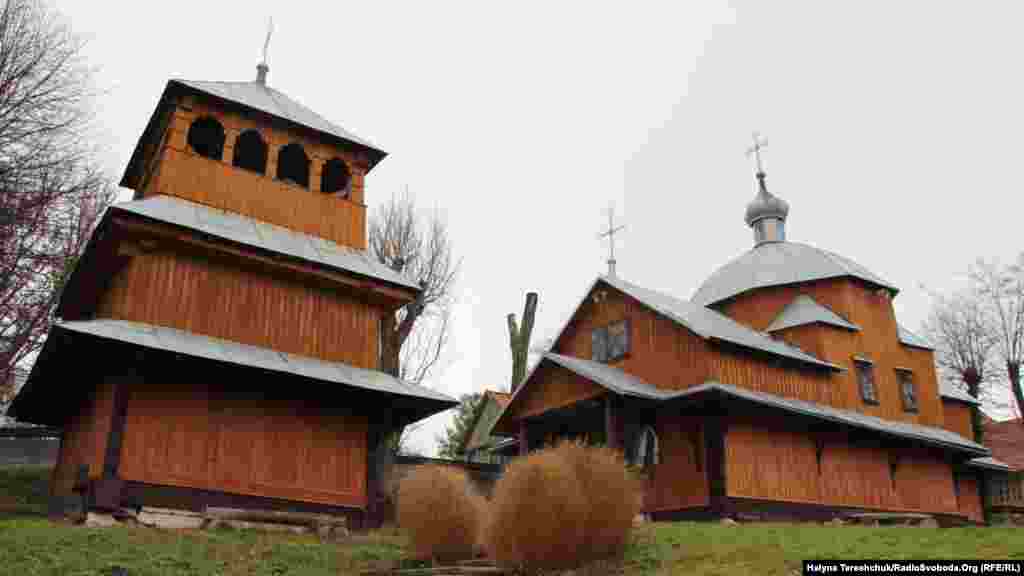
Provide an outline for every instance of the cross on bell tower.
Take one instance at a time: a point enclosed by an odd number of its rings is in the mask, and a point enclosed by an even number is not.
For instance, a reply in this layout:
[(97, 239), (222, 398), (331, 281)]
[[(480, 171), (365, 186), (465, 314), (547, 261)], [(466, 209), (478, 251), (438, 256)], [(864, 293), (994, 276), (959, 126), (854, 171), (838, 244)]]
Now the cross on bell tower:
[(614, 227), (614, 204), (610, 203), (608, 213), (608, 229), (598, 235), (598, 239), (607, 237), (609, 240), (609, 259), (607, 260), (608, 266), (608, 276), (612, 277), (616, 277), (616, 262), (614, 254), (615, 243), (614, 239), (614, 235), (626, 227), (622, 225)]

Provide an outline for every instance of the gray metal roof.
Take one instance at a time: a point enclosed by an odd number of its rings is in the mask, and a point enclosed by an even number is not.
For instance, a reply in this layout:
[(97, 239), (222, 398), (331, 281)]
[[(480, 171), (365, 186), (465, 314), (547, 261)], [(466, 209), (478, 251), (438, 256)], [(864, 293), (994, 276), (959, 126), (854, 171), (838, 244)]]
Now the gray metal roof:
[(157, 195), (140, 200), (115, 204), (112, 209), (144, 216), (155, 220), (180, 226), (242, 244), (301, 259), (318, 264), (387, 282), (419, 291), (415, 283), (372, 258), (367, 252), (353, 249), (318, 237), (297, 232), (235, 213), (225, 211), (171, 196)]
[(1012, 471), (1013, 469), (1010, 465), (1003, 462), (992, 457), (973, 458), (967, 462), (967, 466), (999, 471)]
[(743, 399), (790, 412), (879, 432), (986, 455), (990, 453), (987, 448), (955, 433), (939, 428), (880, 418), (849, 410), (840, 409), (825, 405), (711, 381), (683, 390), (668, 390), (658, 388), (617, 368), (593, 361), (548, 353), (542, 357), (617, 393), (661, 401), (669, 401), (712, 391), (716, 391), (735, 398)]
[(675, 395), (677, 391), (660, 389), (632, 375), (603, 363), (548, 352), (543, 355), (543, 359), (548, 360), (598, 384), (618, 394), (656, 400), (666, 399)]
[(704, 338), (719, 340), (793, 359), (806, 363), (838, 370), (843, 370), (839, 366), (823, 361), (783, 342), (773, 339), (768, 335), (754, 330), (714, 310), (662, 293), (639, 287), (612, 276), (601, 276), (600, 280), (631, 296), (657, 312), (675, 321)]
[(856, 331), (860, 330), (859, 326), (847, 321), (834, 312), (817, 302), (810, 296), (801, 294), (786, 306), (767, 328), (768, 332), (819, 322)]
[(701, 306), (707, 306), (756, 288), (806, 282), (828, 278), (852, 276), (897, 292), (897, 288), (858, 264), (842, 256), (804, 244), (789, 242), (767, 242), (759, 245), (720, 268), (707, 279), (693, 296), (692, 301)]
[(955, 400), (973, 405), (980, 406), (981, 403), (964, 391), (944, 381), (940, 381), (939, 388), (941, 398)]
[(157, 350), (171, 351), (185, 355), (302, 376), (317, 380), (342, 384), (364, 389), (449, 403), (454, 406), (457, 401), (439, 392), (398, 379), (382, 372), (354, 367), (340, 362), (330, 362), (192, 333), (176, 329), (129, 321), (108, 319), (59, 322), (54, 325), (65, 330), (134, 344)]
[(256, 81), (240, 82), (210, 81), (195, 81), (176, 79), (172, 81), (194, 89), (295, 123), (381, 152), (376, 145), (351, 133), (338, 125), (331, 122), (279, 91)]
[(934, 348), (925, 340), (907, 329), (903, 326), (897, 323), (897, 329), (899, 341), (905, 345), (930, 350), (934, 350)]

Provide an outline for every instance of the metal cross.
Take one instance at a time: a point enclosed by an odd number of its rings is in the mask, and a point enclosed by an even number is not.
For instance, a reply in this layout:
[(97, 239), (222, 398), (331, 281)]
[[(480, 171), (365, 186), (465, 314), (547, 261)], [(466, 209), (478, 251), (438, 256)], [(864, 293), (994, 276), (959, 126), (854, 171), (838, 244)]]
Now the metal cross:
[(759, 174), (764, 173), (761, 156), (761, 151), (767, 144), (766, 140), (761, 139), (759, 133), (755, 131), (752, 133), (753, 143), (752, 147), (747, 149), (746, 154), (748, 157), (754, 154), (757, 168), (757, 173)]
[(263, 62), (266, 63), (269, 44), (273, 30), (273, 22), (272, 15), (269, 19), (268, 28), (264, 46), (263, 49)]
[(617, 227), (614, 226), (614, 204), (610, 204), (609, 209), (609, 214), (608, 229), (598, 235), (598, 239), (607, 237), (609, 240), (609, 258), (608, 262), (609, 268), (609, 276), (615, 276), (615, 266), (616, 262), (614, 254), (614, 235), (625, 228), (625, 226), (621, 225)]

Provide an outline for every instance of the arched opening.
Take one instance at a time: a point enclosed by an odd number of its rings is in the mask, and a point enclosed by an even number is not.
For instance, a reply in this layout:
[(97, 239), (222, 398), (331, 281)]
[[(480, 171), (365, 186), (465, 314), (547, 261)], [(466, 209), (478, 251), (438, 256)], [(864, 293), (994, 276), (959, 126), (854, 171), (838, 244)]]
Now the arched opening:
[(277, 171), (277, 178), (280, 180), (293, 183), (308, 189), (309, 181), (309, 160), (301, 145), (295, 143), (291, 143), (281, 148), (279, 153)]
[(351, 175), (345, 163), (339, 158), (334, 158), (324, 163), (321, 174), (321, 183), (320, 188), (322, 193), (339, 193), (340, 196), (347, 197), (350, 190)]
[(259, 132), (255, 130), (246, 130), (238, 136), (235, 144), (232, 162), (233, 166), (256, 172), (261, 174), (265, 173), (267, 158), (267, 145), (263, 140)]
[(647, 425), (642, 428), (636, 437), (633, 452), (633, 465), (643, 469), (649, 469), (659, 463), (659, 444), (657, 435), (652, 426)]
[(221, 124), (215, 118), (205, 116), (192, 121), (187, 136), (187, 144), (199, 155), (219, 161), (222, 157), (225, 138), (225, 133)]

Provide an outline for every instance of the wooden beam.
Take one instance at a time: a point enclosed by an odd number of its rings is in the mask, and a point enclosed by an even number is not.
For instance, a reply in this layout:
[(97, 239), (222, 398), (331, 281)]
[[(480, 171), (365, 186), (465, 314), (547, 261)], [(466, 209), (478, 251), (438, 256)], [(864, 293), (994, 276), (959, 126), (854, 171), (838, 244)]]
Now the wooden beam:
[(519, 421), (518, 438), (519, 456), (526, 456), (528, 452), (528, 437), (526, 421), (524, 418)]
[(286, 261), (287, 256), (266, 256), (257, 254), (253, 251), (249, 251), (229, 246), (223, 243), (204, 240), (197, 237), (197, 233), (180, 231), (166, 225), (145, 223), (124, 216), (114, 216), (113, 221), (119, 228), (146, 236), (182, 243), (205, 252), (219, 256), (229, 256), (258, 264), (280, 271), (285, 271), (336, 284), (341, 284), (354, 289), (371, 293), (404, 303), (412, 302), (415, 297), (412, 292), (384, 286), (372, 280), (361, 280), (336, 272), (320, 269), (308, 264)]
[(619, 397), (612, 393), (608, 393), (605, 398), (604, 403), (605, 411), (604, 418), (604, 422), (606, 443), (608, 447), (618, 451), (623, 451), (621, 407), (621, 402)]

